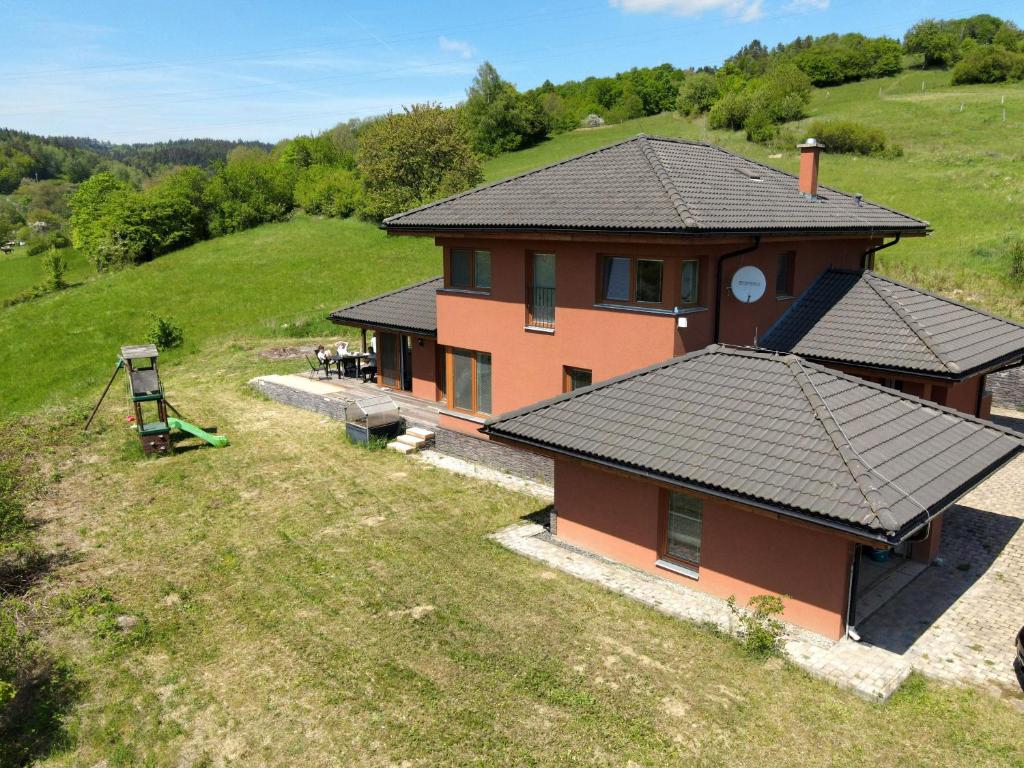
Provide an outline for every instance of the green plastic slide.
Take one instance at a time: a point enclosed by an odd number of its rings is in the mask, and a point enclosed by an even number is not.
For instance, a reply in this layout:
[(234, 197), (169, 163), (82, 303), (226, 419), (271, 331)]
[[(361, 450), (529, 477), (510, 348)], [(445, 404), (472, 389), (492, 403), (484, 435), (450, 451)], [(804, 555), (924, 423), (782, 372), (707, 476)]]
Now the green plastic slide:
[(168, 426), (191, 434), (199, 438), (216, 447), (225, 447), (228, 443), (228, 438), (225, 436), (212, 434), (207, 432), (196, 426), (184, 421), (173, 417), (168, 417)]

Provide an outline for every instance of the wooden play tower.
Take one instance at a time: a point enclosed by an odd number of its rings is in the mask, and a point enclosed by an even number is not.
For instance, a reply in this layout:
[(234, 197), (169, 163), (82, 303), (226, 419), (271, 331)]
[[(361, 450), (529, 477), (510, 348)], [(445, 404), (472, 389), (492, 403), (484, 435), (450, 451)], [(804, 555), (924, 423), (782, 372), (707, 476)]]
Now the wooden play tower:
[(158, 354), (157, 347), (152, 344), (122, 346), (120, 352), (120, 357), (127, 371), (128, 392), (141, 442), (145, 453), (163, 453), (170, 449), (170, 429), (167, 412), (167, 405), (159, 375), (157, 362)]

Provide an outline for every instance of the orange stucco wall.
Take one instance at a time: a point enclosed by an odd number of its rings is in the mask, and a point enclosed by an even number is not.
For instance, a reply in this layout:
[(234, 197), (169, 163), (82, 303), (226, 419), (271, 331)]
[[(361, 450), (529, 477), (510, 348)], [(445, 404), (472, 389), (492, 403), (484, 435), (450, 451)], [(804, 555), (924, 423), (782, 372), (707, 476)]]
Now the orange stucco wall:
[(436, 369), (436, 341), (428, 337), (414, 337), (411, 340), (412, 394), (416, 397), (435, 402), (437, 398)]
[[(719, 255), (750, 244), (749, 238), (727, 243), (634, 244), (564, 241), (551, 242), (484, 238), (477, 240), (439, 240), (449, 253), (451, 246), (484, 249), (491, 251), (492, 289), (487, 295), (442, 290), (437, 297), (438, 344), (485, 352), (492, 354), (492, 402), (495, 415), (561, 393), (564, 366), (591, 369), (595, 382), (702, 348), (713, 342), (716, 266)], [(826, 267), (857, 268), (870, 240), (814, 240), (765, 243), (755, 252), (727, 260), (723, 276), (721, 342), (751, 345), (794, 300), (776, 298), (774, 290), (778, 255), (788, 251), (796, 252), (793, 293), (798, 296)], [(598, 307), (599, 263), (602, 255), (649, 256), (665, 260), (664, 309), (670, 310), (678, 297), (681, 260), (697, 258), (700, 262), (700, 308), (685, 315), (688, 327), (679, 330), (673, 315)], [(526, 329), (527, 255), (538, 250), (556, 254), (556, 302), (554, 334)], [(750, 264), (762, 267), (769, 287), (761, 300), (747, 306), (731, 296), (728, 286), (735, 269)]]
[(555, 507), (557, 511), (557, 535), (567, 542), (722, 598), (734, 595), (742, 605), (755, 594), (784, 595), (784, 619), (836, 640), (844, 634), (849, 572), (854, 545), (838, 533), (792, 523), (704, 496), (701, 562), (697, 581), (655, 566), (661, 547), (661, 517), (665, 512), (666, 493), (649, 482), (607, 472), (566, 460), (555, 460)]

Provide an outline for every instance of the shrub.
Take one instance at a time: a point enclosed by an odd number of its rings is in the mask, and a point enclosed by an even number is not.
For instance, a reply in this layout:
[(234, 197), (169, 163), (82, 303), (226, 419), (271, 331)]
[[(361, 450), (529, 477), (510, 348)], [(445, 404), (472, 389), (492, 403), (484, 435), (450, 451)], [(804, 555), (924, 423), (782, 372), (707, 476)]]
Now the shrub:
[(750, 98), (745, 92), (732, 92), (724, 95), (711, 109), (708, 115), (708, 126), (713, 129), (728, 130), (738, 130), (742, 128), (750, 112)]
[(708, 112), (714, 105), (721, 95), (720, 86), (715, 76), (706, 72), (701, 72), (689, 78), (682, 87), (677, 102), (677, 110), (684, 115), (694, 115)]
[(854, 121), (831, 121), (815, 120), (810, 125), (807, 133), (820, 141), (828, 152), (835, 153), (857, 154), (869, 156), (886, 154), (887, 140), (884, 132)]
[(353, 171), (339, 166), (313, 165), (300, 172), (295, 185), (295, 204), (312, 214), (340, 217), (348, 217), (358, 209), (362, 198), (362, 183)]
[(1010, 279), (1018, 283), (1024, 282), (1024, 240), (1018, 239), (1011, 244), (1009, 248), (1011, 262), (1010, 263)]
[(1009, 50), (999, 45), (978, 45), (970, 48), (953, 69), (952, 80), (954, 85), (977, 83), (992, 83), (1013, 80), (1024, 79), (1024, 54)]
[(358, 158), (358, 166), (365, 186), (365, 195), (361, 210), (366, 217), (378, 220), (390, 215), (463, 190), (480, 182), (482, 175), (479, 159), (470, 146), (464, 123), (456, 110), (430, 104), (413, 106), (401, 114), (392, 114), (367, 126), (361, 134)]
[(755, 595), (750, 598), (745, 609), (737, 608), (735, 596), (729, 596), (727, 603), (733, 615), (737, 616), (743, 628), (742, 635), (743, 649), (753, 656), (761, 658), (778, 654), (781, 649), (781, 642), (784, 626), (777, 618), (784, 610), (782, 598), (774, 595)]
[(295, 167), (291, 165), (275, 161), (269, 154), (257, 149), (238, 147), (231, 152), (226, 163), (221, 166), (205, 190), (204, 203), (210, 209), (209, 231), (215, 236), (243, 230), (268, 222), (283, 220), (294, 206)]
[(68, 266), (67, 261), (63, 253), (52, 246), (43, 258), (43, 264), (46, 274), (46, 288), (50, 290), (60, 290), (67, 287), (66, 276)]
[(766, 144), (772, 141), (778, 133), (778, 125), (772, 118), (771, 114), (765, 110), (759, 109), (750, 113), (744, 123), (747, 140), (755, 143)]
[(182, 329), (174, 323), (172, 319), (162, 316), (152, 315), (152, 324), (145, 339), (150, 343), (155, 344), (158, 348), (169, 349), (180, 346), (184, 338)]

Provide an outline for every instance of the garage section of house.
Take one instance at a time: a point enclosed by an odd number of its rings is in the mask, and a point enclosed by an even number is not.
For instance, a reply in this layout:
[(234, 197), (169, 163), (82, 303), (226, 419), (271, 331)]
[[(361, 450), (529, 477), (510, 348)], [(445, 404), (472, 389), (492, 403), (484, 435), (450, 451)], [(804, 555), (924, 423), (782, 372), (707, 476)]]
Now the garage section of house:
[(411, 393), (416, 397), (432, 402), (436, 401), (443, 390), (443, 368), (438, 361), (436, 307), (436, 294), (443, 281), (437, 277), (350, 305), (332, 312), (328, 317), (335, 324), (362, 329), (362, 350), (367, 350), (367, 333), (372, 331), (376, 346), (378, 374), (377, 381), (382, 387)]
[(743, 603), (757, 593), (783, 595), (785, 620), (836, 640), (856, 624), (858, 601), (870, 601), (857, 584), (863, 553), (901, 548), (925, 562), (933, 556), (941, 512), (1024, 449), (1020, 435), (989, 423), (786, 354), (714, 345), (706, 349), (517, 410), (487, 422), (484, 430), (493, 439), (552, 457), (555, 462), (555, 500), (552, 533), (565, 542), (723, 598), (734, 595)]
[(995, 316), (867, 270), (827, 269), (766, 333), (759, 344), (766, 349), (791, 353), (984, 419), (990, 416), (992, 395), (985, 387), (985, 375), (1020, 366), (1024, 360), (1024, 326)]

